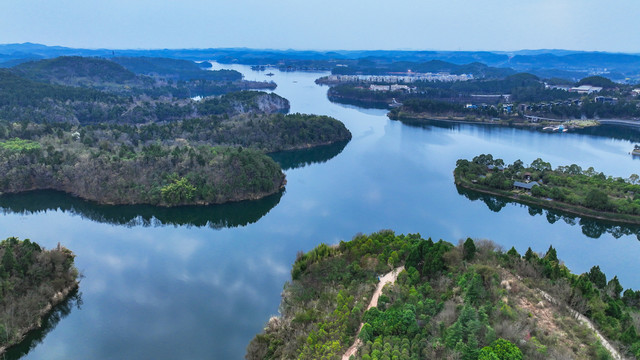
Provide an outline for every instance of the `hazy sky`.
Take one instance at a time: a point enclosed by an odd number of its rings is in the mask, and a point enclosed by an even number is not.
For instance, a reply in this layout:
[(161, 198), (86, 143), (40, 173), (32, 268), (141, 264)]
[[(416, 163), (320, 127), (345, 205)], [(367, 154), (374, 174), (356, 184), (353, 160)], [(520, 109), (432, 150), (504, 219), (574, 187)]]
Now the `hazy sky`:
[(227, 1), (205, 0), (3, 0), (0, 9), (0, 43), (34, 42), (52, 45), (92, 48), (184, 48), (237, 47), (292, 49), (423, 49), (446, 50), (508, 50), (552, 48), (630, 52), (640, 52), (640, 0), (483, 0), (388, 0), (233, 0)]

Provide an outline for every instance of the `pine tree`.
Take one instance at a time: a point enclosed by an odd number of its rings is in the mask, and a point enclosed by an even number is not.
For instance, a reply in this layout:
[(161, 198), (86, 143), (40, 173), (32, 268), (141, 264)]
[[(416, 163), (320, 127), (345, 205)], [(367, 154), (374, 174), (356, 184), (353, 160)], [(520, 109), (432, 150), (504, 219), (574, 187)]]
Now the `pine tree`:
[(603, 289), (606, 285), (607, 284), (606, 275), (601, 271), (599, 266), (593, 266), (590, 270), (588, 274), (588, 277), (598, 288)]
[(511, 257), (515, 257), (519, 258), (521, 257), (520, 255), (515, 248), (515, 247), (511, 246), (513, 247), (506, 253)]
[(473, 240), (471, 238), (467, 238), (463, 246), (464, 259), (468, 261), (472, 261), (474, 258), (477, 250)]
[(558, 262), (558, 259), (556, 250), (550, 244), (550, 246), (546, 254), (545, 255), (545, 259), (546, 259), (551, 262)]
[(529, 247), (526, 252), (524, 257), (526, 261), (531, 261), (535, 256), (535, 255), (531, 248)]
[(2, 265), (5, 271), (10, 274), (16, 266), (16, 260), (13, 251), (12, 246), (8, 245), (5, 247), (5, 251), (4, 254), (2, 258)]

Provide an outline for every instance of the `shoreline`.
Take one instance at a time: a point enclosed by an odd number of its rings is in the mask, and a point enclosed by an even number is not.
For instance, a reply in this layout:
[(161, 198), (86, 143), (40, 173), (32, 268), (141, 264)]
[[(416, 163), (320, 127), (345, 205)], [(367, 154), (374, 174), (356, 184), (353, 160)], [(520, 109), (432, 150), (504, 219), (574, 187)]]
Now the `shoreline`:
[[(486, 194), (493, 195), (509, 199), (521, 204), (532, 206), (539, 206), (545, 209), (559, 210), (576, 216), (599, 220), (635, 225), (640, 225), (640, 215), (635, 219), (620, 218), (619, 214), (600, 212), (579, 206), (558, 202), (554, 200), (549, 200), (539, 199), (528, 195), (524, 198), (515, 194), (510, 191), (504, 191), (488, 189), (484, 187), (470, 185), (467, 182), (461, 181), (454, 176), (454, 184), (465, 189), (475, 191)], [(596, 215), (598, 214), (605, 214), (603, 215)]]
[[(567, 130), (595, 127), (603, 125), (600, 120), (595, 119), (577, 120), (579, 119), (550, 121), (530, 122), (522, 118), (516, 118), (507, 120), (498, 118), (494, 120), (476, 117), (464, 116), (441, 116), (426, 114), (413, 114), (410, 116), (403, 115), (399, 116), (393, 116), (390, 111), (387, 115), (389, 119), (399, 121), (440, 121), (444, 122), (468, 124), (485, 125), (492, 125), (523, 128), (532, 128), (539, 129), (547, 126), (566, 125)], [(624, 124), (633, 127), (640, 127), (640, 120), (635, 125), (632, 120), (619, 120), (630, 122)], [(623, 124), (611, 122), (604, 125), (623, 125)]]
[[(140, 202), (113, 202), (101, 201), (97, 199), (85, 197), (69, 189), (49, 187), (45, 188), (35, 188), (23, 189), (16, 191), (0, 191), (0, 196), (7, 194), (18, 194), (30, 192), (45, 191), (49, 190), (62, 192), (68, 195), (81, 199), (81, 200), (94, 203), (98, 205), (115, 206), (144, 205), (153, 206), (161, 208), (175, 208), (187, 206), (208, 206), (219, 205), (237, 202), (259, 200), (277, 193), (283, 191), (287, 184), (286, 174), (282, 170), (282, 178), (279, 185), (271, 191), (252, 194), (243, 198), (234, 197), (218, 202), (196, 202), (184, 204), (171, 205), (161, 204), (155, 204)], [(351, 141), (351, 136), (347, 139), (339, 140), (333, 140), (312, 144), (308, 143), (302, 144), (289, 148), (272, 152), (263, 153), (266, 155), (283, 152), (313, 149), (319, 147), (328, 146), (345, 141)]]
[(64, 189), (50, 188), (34, 188), (17, 191), (7, 192), (0, 192), (0, 196), (7, 195), (15, 195), (23, 193), (43, 191), (56, 191), (64, 193), (70, 196), (75, 197), (84, 201), (93, 203), (98, 205), (111, 206), (134, 206), (141, 205), (152, 206), (160, 208), (175, 208), (191, 206), (210, 206), (238, 202), (259, 200), (277, 193), (284, 190), (287, 183), (286, 174), (282, 179), (281, 183), (274, 191), (266, 193), (260, 193), (253, 196), (239, 199), (231, 199), (221, 202), (209, 203), (201, 202), (197, 202), (186, 204), (170, 205), (145, 203), (127, 202), (114, 203), (112, 202), (104, 202), (97, 200), (83, 197), (71, 191), (68, 191)]
[(65, 301), (71, 293), (79, 288), (79, 281), (74, 280), (74, 282), (54, 295), (44, 307), (38, 313), (38, 317), (35, 323), (28, 328), (20, 331), (19, 339), (16, 341), (0, 348), (0, 357), (9, 349), (22, 343), (31, 332), (42, 328), (42, 322), (45, 317), (53, 311), (55, 307)]

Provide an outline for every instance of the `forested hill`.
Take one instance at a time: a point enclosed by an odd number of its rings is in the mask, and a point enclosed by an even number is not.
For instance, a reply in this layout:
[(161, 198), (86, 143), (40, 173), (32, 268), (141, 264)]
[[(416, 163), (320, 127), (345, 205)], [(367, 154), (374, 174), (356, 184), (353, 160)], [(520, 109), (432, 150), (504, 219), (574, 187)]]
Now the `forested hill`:
[[(637, 332), (640, 322), (640, 291), (624, 290), (616, 277), (610, 279), (595, 265), (587, 274), (573, 275), (559, 260), (555, 249), (551, 247), (542, 255), (528, 249), (522, 257), (513, 247), (506, 253), (489, 240), (461, 240), (457, 246), (441, 240), (437, 242), (414, 235), (396, 235), (390, 230), (368, 235), (359, 235), (336, 246), (322, 244), (308, 253), (298, 255), (292, 269), (292, 281), (284, 286), (280, 308), (281, 315), (270, 319), (262, 332), (253, 339), (247, 349), (246, 359), (340, 359), (357, 337), (361, 342), (353, 358), (370, 360), (443, 359), (612, 359), (606, 345), (628, 357), (640, 356), (640, 338)], [(394, 284), (385, 285), (376, 306), (366, 310), (380, 275), (404, 265)], [(587, 326), (587, 318), (577, 319), (577, 313), (588, 317), (604, 337), (600, 340)]]
[(56, 249), (46, 250), (36, 243), (26, 239), (22, 241), (14, 237), (0, 241), (0, 276), (2, 283), (0, 290), (0, 356), (8, 346), (15, 345), (23, 339), (28, 332), (41, 326), (41, 319), (49, 313), (54, 306), (65, 300), (73, 290), (77, 288), (79, 272), (74, 265), (74, 256), (71, 251), (59, 245)]
[(83, 80), (89, 83), (104, 83), (111, 82), (119, 84), (125, 84), (136, 80), (136, 75), (115, 62), (98, 58), (74, 57), (61, 57), (37, 61), (33, 61), (20, 64), (12, 68), (17, 74), (32, 80), (67, 85), (81, 85)]
[[(0, 194), (49, 189), (62, 191), (104, 204), (146, 204), (168, 206), (220, 203), (261, 198), (275, 193), (284, 187), (285, 181), (281, 168), (264, 153), (326, 145), (351, 139), (351, 134), (341, 122), (331, 117), (299, 114), (283, 115), (289, 111), (289, 101), (276, 94), (257, 91), (239, 91), (198, 100), (150, 95), (143, 90), (137, 96), (95, 89), (98, 83), (112, 90), (130, 86), (116, 82), (142, 79), (118, 65), (105, 60), (78, 58), (61, 58), (27, 64), (12, 70), (0, 69)], [(192, 83), (199, 88), (211, 90), (212, 83), (204, 80)], [(57, 84), (75, 81), (74, 85), (84, 85), (83, 78), (93, 85), (84, 87)]]
[(237, 81), (242, 79), (242, 74), (234, 70), (218, 70), (212, 71), (203, 69), (193, 61), (167, 58), (145, 57), (117, 57), (110, 60), (137, 74), (140, 74), (165, 78), (176, 80), (187, 80), (200, 79), (218, 81)]
[(62, 191), (103, 204), (145, 204), (167, 206), (202, 204), (216, 204), (231, 201), (258, 199), (277, 192), (285, 185), (284, 176), (279, 167), (271, 158), (256, 150), (230, 147), (195, 146), (185, 141), (181, 144), (171, 146), (160, 143), (129, 145), (122, 143), (103, 141), (87, 146), (88, 141), (79, 142), (81, 135), (76, 132), (57, 131), (53, 134), (42, 136), (36, 141), (15, 138), (0, 142), (0, 192), (9, 193), (49, 189)]
[(103, 58), (95, 57), (63, 56), (57, 58), (29, 61), (18, 64), (10, 69), (17, 75), (38, 82), (96, 89), (127, 96), (156, 98), (161, 97), (186, 98), (197, 96), (219, 95), (240, 90), (259, 89), (273, 89), (277, 86), (272, 82), (243, 81), (241, 74), (234, 70), (203, 70), (202, 66), (192, 61), (160, 58)]
[(104, 204), (146, 204), (168, 206), (195, 204), (212, 204), (261, 198), (278, 192), (285, 184), (284, 175), (278, 165), (263, 153), (311, 147), (350, 139), (351, 135), (341, 122), (322, 116), (294, 114), (289, 115), (277, 114), (259, 117), (251, 115), (229, 117), (225, 115), (143, 126), (103, 124), (79, 127), (66, 123), (48, 124), (0, 122), (0, 193), (14, 193), (32, 190), (54, 189), (62, 191)]
[[(193, 61), (162, 58), (136, 57), (121, 57), (108, 59), (95, 57), (63, 56), (55, 58), (32, 61), (19, 64), (11, 68), (22, 76), (39, 81), (58, 83), (68, 85), (72, 85), (80, 79), (86, 78), (95, 82), (110, 82), (122, 84), (135, 80), (137, 75), (146, 75), (158, 78), (177, 80), (191, 80), (196, 79), (216, 81), (237, 81), (242, 80), (242, 74), (234, 70), (205, 70)], [(143, 86), (141, 78), (138, 85)]]
[(44, 83), (31, 80), (20, 76), (10, 70), (0, 69), (0, 119), (11, 119), (15, 121), (50, 122), (48, 123), (65, 122), (76, 124), (101, 123), (144, 123), (180, 120), (216, 114), (226, 114), (230, 116), (241, 113), (268, 114), (278, 112), (288, 112), (289, 102), (276, 94), (261, 92), (236, 92), (223, 95), (219, 98), (209, 98), (200, 103), (189, 99), (151, 98), (137, 98), (94, 89)]

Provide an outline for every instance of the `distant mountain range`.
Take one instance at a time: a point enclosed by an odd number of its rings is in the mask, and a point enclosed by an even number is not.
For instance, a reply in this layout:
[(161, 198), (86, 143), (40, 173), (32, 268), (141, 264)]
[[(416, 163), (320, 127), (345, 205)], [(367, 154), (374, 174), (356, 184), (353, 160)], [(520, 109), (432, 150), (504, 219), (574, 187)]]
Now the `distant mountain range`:
[(82, 49), (27, 43), (0, 45), (0, 67), (11, 67), (23, 62), (66, 55), (105, 57), (136, 57), (140, 56), (195, 60), (215, 60), (222, 63), (235, 63), (255, 65), (277, 65), (297, 68), (306, 67), (310, 69), (330, 69), (342, 61), (363, 59), (381, 64), (393, 62), (414, 62), (419, 63), (437, 60), (460, 65), (475, 63), (481, 63), (491, 67), (510, 68), (518, 72), (530, 72), (545, 78), (558, 77), (577, 79), (590, 75), (602, 75), (616, 81), (640, 82), (640, 54), (632, 54), (597, 52), (589, 52), (555, 49), (504, 51), (417, 51), (395, 50), (344, 50), (328, 51), (231, 48), (203, 49), (152, 49), (148, 50), (122, 49)]

